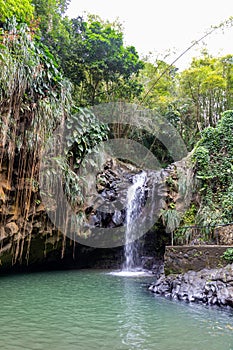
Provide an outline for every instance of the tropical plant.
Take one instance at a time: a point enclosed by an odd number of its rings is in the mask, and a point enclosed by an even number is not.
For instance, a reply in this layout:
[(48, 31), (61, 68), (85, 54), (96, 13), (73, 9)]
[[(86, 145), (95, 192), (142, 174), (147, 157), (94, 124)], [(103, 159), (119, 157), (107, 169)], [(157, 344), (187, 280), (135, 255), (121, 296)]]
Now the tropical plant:
[(232, 177), (233, 167), (232, 163), (233, 159), (233, 138), (232, 134), (233, 124), (233, 111), (227, 111), (222, 114), (221, 118), (218, 122), (216, 128), (208, 128), (203, 131), (201, 140), (198, 142), (193, 155), (193, 160), (195, 163), (196, 171), (196, 175), (199, 180), (201, 199), (201, 204), (197, 214), (197, 220), (201, 223), (205, 225), (216, 223), (226, 223), (232, 221), (233, 211), (233, 196)]
[(0, 58), (1, 62), (0, 77), (1, 118), (2, 122), (1, 136), (3, 147), (8, 146), (9, 151), (16, 148), (12, 145), (17, 145), (18, 152), (25, 143), (29, 147), (34, 148), (38, 142), (38, 136), (44, 140), (49, 130), (52, 131), (63, 115), (69, 112), (71, 96), (71, 87), (69, 83), (63, 79), (55, 61), (48, 49), (39, 42), (32, 39), (30, 31), (25, 24), (18, 26), (16, 20), (9, 22), (5, 30), (1, 32), (1, 53)]
[(0, 24), (3, 25), (6, 21), (7, 20), (13, 17), (15, 17), (18, 22), (25, 23), (30, 23), (34, 16), (34, 8), (32, 5), (30, 0), (0, 0)]
[[(66, 141), (67, 151), (66, 149), (68, 160), (70, 160), (70, 164), (74, 170), (79, 168), (81, 162), (84, 158), (87, 153), (93, 150), (96, 145), (104, 140), (106, 140), (109, 130), (106, 124), (100, 122), (96, 117), (93, 112), (86, 108), (75, 108), (73, 113), (68, 116), (66, 125), (67, 131)], [(69, 132), (70, 129), (73, 132)]]
[(81, 17), (72, 20), (72, 25), (70, 29), (70, 39), (62, 48), (60, 52), (60, 57), (61, 65), (65, 74), (72, 82), (75, 86), (75, 100), (82, 106), (93, 105), (102, 102), (112, 101), (121, 99), (129, 101), (135, 96), (140, 94), (142, 87), (136, 78), (143, 64), (140, 60), (135, 48), (131, 46), (126, 48), (123, 44), (123, 34), (116, 25), (102, 22), (100, 19), (90, 17), (86, 23)]
[(233, 263), (233, 248), (227, 248), (225, 252), (223, 253), (222, 258), (228, 262), (229, 263)]
[(37, 20), (39, 32), (36, 33), (40, 35), (40, 40), (46, 45), (56, 58), (59, 63), (59, 59), (61, 48), (69, 42), (69, 32), (71, 24), (70, 20), (64, 15), (66, 11), (71, 0), (32, 0), (35, 10), (35, 16)]
[(199, 132), (205, 128), (211, 126), (216, 126), (219, 119), (220, 114), (224, 111), (232, 108), (233, 99), (232, 98), (232, 92), (233, 88), (232, 84), (233, 76), (233, 56), (229, 55), (221, 57), (212, 57), (205, 51), (204, 51), (201, 58), (194, 58), (191, 64), (191, 66), (180, 74), (180, 93), (182, 97), (187, 99), (188, 97), (192, 107), (192, 114), (197, 126)]

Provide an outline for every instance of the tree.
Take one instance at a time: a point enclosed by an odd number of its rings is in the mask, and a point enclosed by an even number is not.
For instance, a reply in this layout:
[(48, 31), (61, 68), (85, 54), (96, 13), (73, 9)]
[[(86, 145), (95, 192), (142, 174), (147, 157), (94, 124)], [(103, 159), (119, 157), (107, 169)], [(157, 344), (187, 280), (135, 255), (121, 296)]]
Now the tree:
[(14, 16), (18, 22), (24, 22), (29, 23), (33, 18), (34, 11), (34, 7), (32, 5), (30, 0), (0, 0), (0, 21), (2, 24), (8, 19)]
[[(140, 101), (144, 106), (149, 108), (155, 110), (164, 115), (168, 110), (170, 104), (174, 101), (176, 94), (176, 88), (177, 86), (176, 81), (177, 71), (178, 69), (174, 66), (170, 67), (168, 63), (161, 59), (157, 59), (153, 64), (149, 62), (145, 62), (144, 69), (140, 71), (139, 80), (143, 85), (146, 93), (146, 97), (142, 96)], [(167, 72), (162, 77), (161, 74), (165, 71)], [(155, 83), (156, 80), (158, 80), (156, 84)]]
[(58, 60), (60, 47), (64, 42), (69, 41), (69, 35), (68, 28), (70, 24), (70, 20), (64, 16), (70, 2), (70, 0), (32, 0), (35, 7), (35, 15), (38, 21), (41, 39), (45, 45), (47, 45)]
[[(143, 85), (145, 93), (140, 96), (138, 100), (139, 104), (154, 111), (151, 116), (157, 116), (153, 123), (157, 123), (161, 116), (161, 121), (166, 120), (178, 129), (180, 128), (180, 116), (177, 93), (177, 83), (178, 69), (174, 66), (170, 65), (161, 59), (155, 59), (157, 60), (153, 63), (146, 61), (144, 67), (140, 72), (138, 78), (140, 83)], [(156, 138), (144, 130), (136, 131), (138, 140), (141, 140), (146, 147), (152, 151), (164, 166), (170, 163), (172, 160), (165, 146)], [(164, 129), (163, 132), (167, 132)]]
[(233, 56), (229, 55), (221, 57), (212, 57), (205, 50), (200, 58), (193, 58), (190, 67), (180, 73), (172, 66), (163, 61), (158, 60), (153, 64), (146, 62), (145, 67), (140, 73), (139, 79), (145, 88), (146, 93), (141, 99), (141, 103), (145, 106), (157, 111), (177, 128), (190, 151), (192, 149), (199, 138), (203, 129), (209, 126), (215, 126), (223, 111), (233, 108)]
[(211, 126), (215, 126), (220, 116), (223, 111), (232, 108), (233, 76), (233, 56), (229, 55), (225, 57), (216, 58), (211, 56), (206, 51), (201, 58), (194, 58), (190, 67), (180, 74), (180, 91), (181, 97), (189, 97), (193, 107), (193, 117), (200, 132), (206, 127)]
[(75, 89), (76, 99), (79, 105), (92, 105), (97, 103), (122, 99), (129, 101), (136, 95), (140, 94), (142, 87), (135, 78), (138, 76), (139, 70), (143, 67), (143, 63), (139, 59), (136, 49), (132, 46), (124, 47), (123, 42), (123, 35), (121, 31), (113, 25), (90, 19), (90, 22), (85, 22), (79, 17), (72, 20), (72, 27), (70, 33), (70, 41), (64, 45), (60, 52), (61, 64), (66, 75), (75, 85)]

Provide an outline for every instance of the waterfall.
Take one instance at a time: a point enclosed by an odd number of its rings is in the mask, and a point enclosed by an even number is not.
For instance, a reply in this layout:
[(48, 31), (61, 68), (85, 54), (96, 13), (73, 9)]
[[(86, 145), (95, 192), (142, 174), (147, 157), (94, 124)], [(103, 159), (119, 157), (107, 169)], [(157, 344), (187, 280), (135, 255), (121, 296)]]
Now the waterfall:
[(146, 173), (142, 172), (137, 174), (133, 177), (133, 184), (129, 188), (127, 194), (126, 222), (125, 239), (125, 246), (124, 250), (125, 260), (123, 267), (123, 270), (128, 271), (132, 271), (139, 267), (139, 258), (138, 245), (136, 240), (138, 236), (137, 231), (137, 225), (135, 225), (135, 221), (140, 213), (145, 200), (145, 191)]

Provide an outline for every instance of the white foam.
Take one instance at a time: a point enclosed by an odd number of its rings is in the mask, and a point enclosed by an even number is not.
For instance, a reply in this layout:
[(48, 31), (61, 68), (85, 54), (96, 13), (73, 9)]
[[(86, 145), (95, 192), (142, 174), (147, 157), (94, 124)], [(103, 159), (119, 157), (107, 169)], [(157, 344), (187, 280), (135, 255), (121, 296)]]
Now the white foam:
[(121, 270), (117, 271), (114, 271), (107, 274), (109, 274), (114, 276), (127, 277), (139, 277), (148, 276), (152, 276), (152, 273), (147, 271), (136, 271)]

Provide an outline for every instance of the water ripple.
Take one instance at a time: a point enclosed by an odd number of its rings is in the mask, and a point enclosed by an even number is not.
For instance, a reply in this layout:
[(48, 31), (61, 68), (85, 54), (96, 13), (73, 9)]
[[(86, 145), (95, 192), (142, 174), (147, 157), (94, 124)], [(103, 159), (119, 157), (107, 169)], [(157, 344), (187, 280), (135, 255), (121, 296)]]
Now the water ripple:
[(130, 278), (108, 274), (103, 271), (62, 271), (64, 272), (43, 273), (5, 277), (1, 279), (0, 290), (1, 305), (0, 312), (0, 349), (7, 350), (102, 350), (154, 350), (201, 350), (207, 348), (211, 350), (233, 350), (233, 316), (232, 312), (177, 302), (154, 296), (146, 291), (146, 285), (150, 280), (149, 276)]

